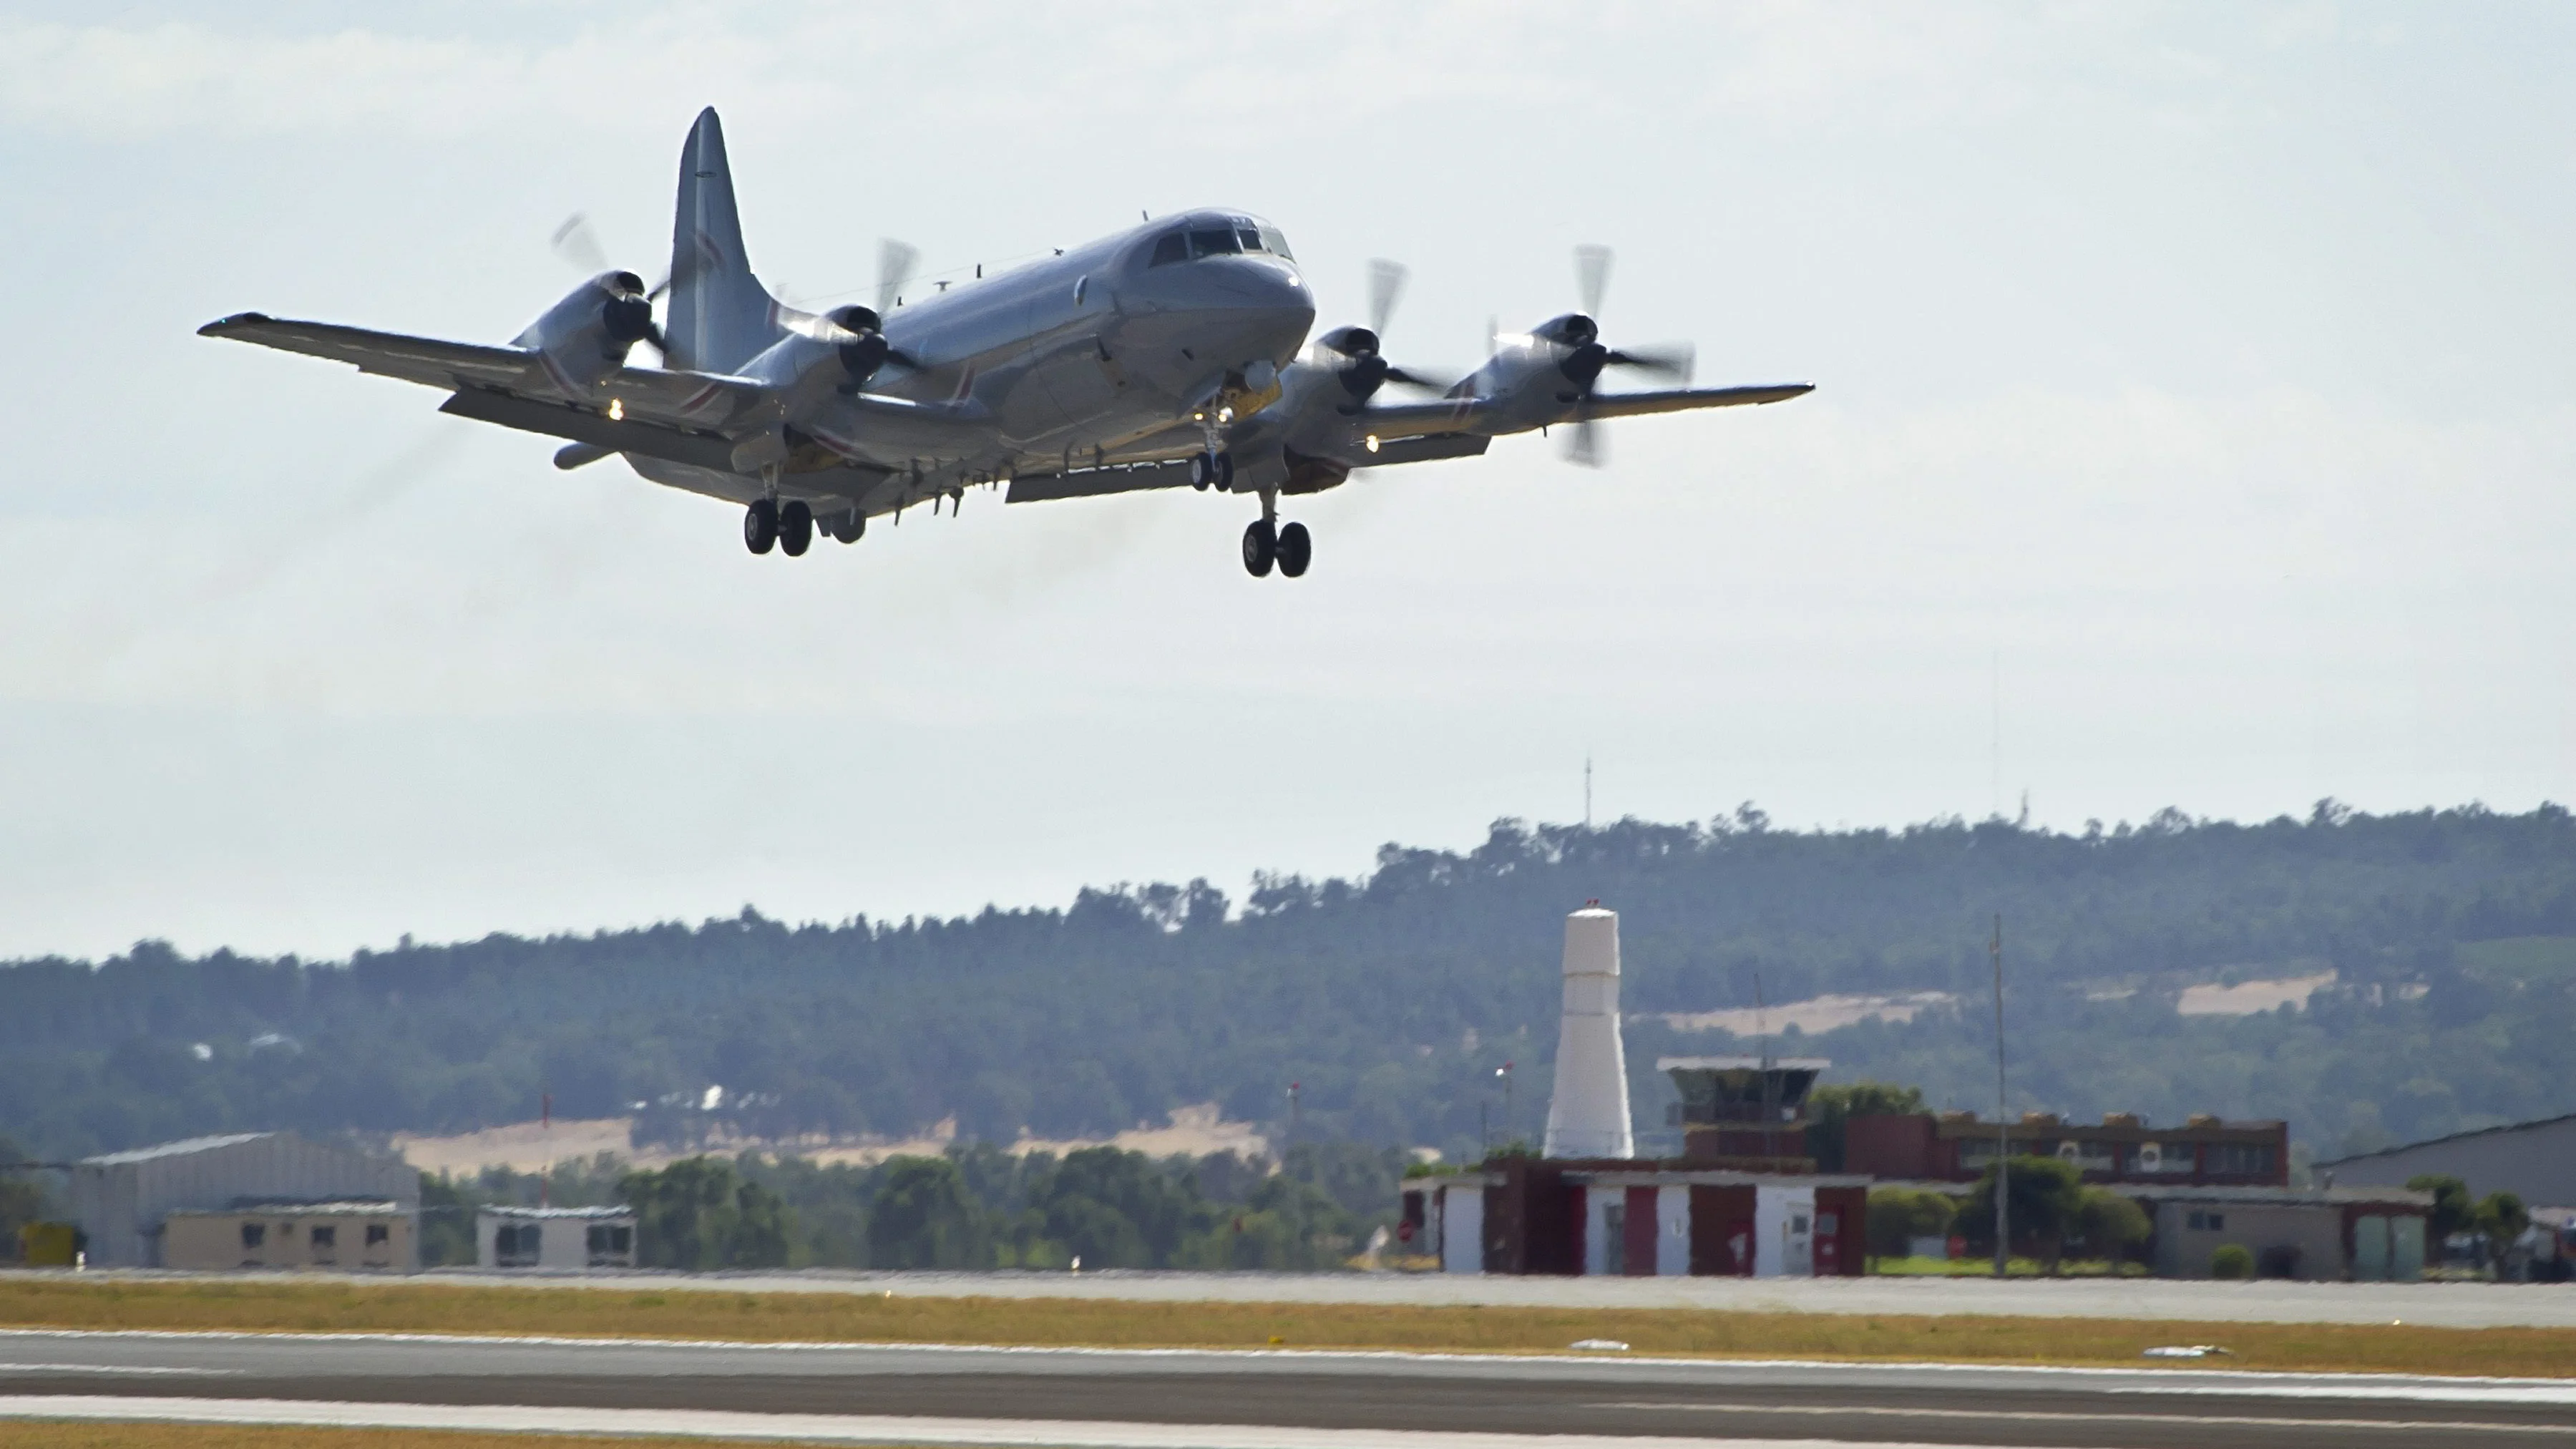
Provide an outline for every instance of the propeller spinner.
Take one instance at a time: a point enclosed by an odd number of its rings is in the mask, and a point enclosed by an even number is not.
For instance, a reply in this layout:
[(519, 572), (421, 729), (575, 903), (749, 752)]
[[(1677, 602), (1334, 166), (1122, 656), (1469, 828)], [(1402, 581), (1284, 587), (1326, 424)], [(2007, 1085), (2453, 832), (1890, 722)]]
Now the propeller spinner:
[(1448, 382), (1392, 364), (1381, 352), (1382, 338), (1408, 274), (1403, 265), (1384, 259), (1371, 260), (1369, 325), (1337, 328), (1318, 339), (1323, 346), (1349, 359), (1334, 375), (1351, 400), (1338, 409), (1345, 415), (1356, 415), (1386, 382), (1435, 391), (1448, 387)]
[(1612, 259), (1610, 248), (1594, 245), (1578, 246), (1575, 255), (1578, 291), (1583, 311), (1552, 320), (1538, 332), (1566, 349), (1557, 366), (1575, 390), (1564, 398), (1575, 406), (1564, 446), (1565, 458), (1581, 466), (1598, 467), (1606, 460), (1606, 441), (1588, 409), (1600, 376), (1609, 367), (1629, 368), (1671, 378), (1686, 384), (1692, 373), (1696, 355), (1688, 343), (1646, 348), (1615, 349), (1600, 343), (1598, 322)]

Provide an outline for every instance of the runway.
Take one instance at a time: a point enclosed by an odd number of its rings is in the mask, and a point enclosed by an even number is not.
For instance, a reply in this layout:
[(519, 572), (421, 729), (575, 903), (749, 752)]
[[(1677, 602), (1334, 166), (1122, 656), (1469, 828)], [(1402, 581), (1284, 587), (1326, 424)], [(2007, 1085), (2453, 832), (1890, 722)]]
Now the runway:
[[(511, 1271), (436, 1270), (409, 1275), (295, 1273), (291, 1281), (387, 1286), (442, 1285), (521, 1289), (532, 1287), (693, 1292), (891, 1293), (899, 1297), (1063, 1298), (1149, 1302), (1228, 1302), (1694, 1309), (1736, 1312), (2006, 1316), (2220, 1322), (2389, 1324), (2460, 1328), (2509, 1327), (2576, 1328), (2576, 1288), (2486, 1283), (2311, 1283), (2269, 1279), (2235, 1283), (2160, 1279), (1778, 1278), (1454, 1275), (1431, 1273), (1218, 1273), (1163, 1271), (941, 1273), (828, 1270), (687, 1274), (629, 1270)], [(156, 1269), (83, 1272), (82, 1281), (262, 1281), (242, 1273), (189, 1274)], [(0, 1270), (0, 1277), (68, 1277), (66, 1270)]]
[(1323, 1449), (1582, 1449), (1575, 1441), (1644, 1449), (1658, 1441), (2227, 1449), (2260, 1445), (2576, 1445), (2576, 1381), (2263, 1374), (2200, 1371), (1715, 1362), (1602, 1356), (1511, 1357), (1388, 1353), (1151, 1351), (646, 1342), (397, 1335), (276, 1335), (0, 1331), (0, 1418), (143, 1418), (418, 1425), (785, 1439), (809, 1442)]

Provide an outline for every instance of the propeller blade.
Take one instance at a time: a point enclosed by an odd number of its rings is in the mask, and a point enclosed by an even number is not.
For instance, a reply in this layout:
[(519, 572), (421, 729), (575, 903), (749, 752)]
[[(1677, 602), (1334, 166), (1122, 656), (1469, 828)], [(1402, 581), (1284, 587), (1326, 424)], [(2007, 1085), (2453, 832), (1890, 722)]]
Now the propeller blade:
[(1386, 381), (1414, 388), (1435, 392), (1445, 392), (1457, 384), (1458, 378), (1439, 375), (1398, 367), (1390, 367), (1384, 376)]
[(585, 213), (575, 212), (552, 233), (551, 244), (558, 256), (583, 273), (593, 275), (612, 269), (607, 255)]
[(905, 284), (909, 281), (918, 260), (918, 250), (911, 245), (891, 238), (881, 240), (876, 310), (881, 316), (891, 311)]
[(1612, 256), (1610, 248), (1596, 245), (1578, 246), (1575, 253), (1579, 295), (1583, 312), (1597, 320), (1601, 313)]
[(1387, 259), (1372, 259), (1369, 264), (1370, 330), (1383, 337), (1393, 310), (1402, 293), (1407, 276), (1407, 269), (1400, 264)]
[(1590, 417), (1580, 417), (1568, 426), (1562, 454), (1567, 461), (1588, 468), (1599, 468), (1606, 462), (1606, 438), (1598, 423)]
[(667, 271), (645, 294), (648, 301), (658, 301), (669, 289), (673, 280), (672, 272)]
[(1695, 350), (1688, 344), (1673, 344), (1658, 347), (1611, 350), (1606, 360), (1607, 365), (1631, 368), (1676, 378), (1684, 382), (1689, 381), (1695, 366)]

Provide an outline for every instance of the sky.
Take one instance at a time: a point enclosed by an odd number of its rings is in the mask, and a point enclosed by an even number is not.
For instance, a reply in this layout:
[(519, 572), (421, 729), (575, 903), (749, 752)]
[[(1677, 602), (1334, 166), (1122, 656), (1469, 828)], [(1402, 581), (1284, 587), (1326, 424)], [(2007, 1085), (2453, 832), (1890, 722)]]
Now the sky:
[[(1066, 903), (1084, 883), (1365, 872), (1381, 842), (1463, 847), (1498, 817), (1580, 820), (1589, 757), (1596, 818), (1704, 819), (1748, 800), (1798, 829), (2020, 813), (2060, 830), (2154, 813), (2261, 819), (2334, 796), (2367, 810), (2568, 800), (2576, 748), (2576, 359), (2574, 10), (2553, 6), (1314, 3), (1290, 7), (496, 3), (0, 6), (0, 247), (13, 345), (0, 358), (14, 445), (0, 476), (0, 956), (108, 954), (136, 940), (327, 956), (398, 940), (587, 930), (737, 912), (826, 921)], [(1388, 350), (1432, 370), (1478, 361), (1490, 320), (1519, 328), (1574, 305), (1573, 247), (1615, 247), (1604, 325), (1611, 342), (1693, 341), (1701, 383), (1813, 381), (1794, 403), (1611, 424), (1609, 466), (1584, 472), (1536, 437), (1293, 502), (1317, 539), (1307, 578), (1250, 580), (1235, 555), (1249, 500), (1183, 493), (1006, 507), (993, 495), (794, 560), (746, 554), (732, 508), (648, 485), (615, 462), (560, 474), (550, 441), (437, 416), (433, 391), (193, 334), (239, 309), (502, 342), (577, 281), (547, 239), (576, 210), (632, 270), (664, 268), (678, 145), (700, 106), (723, 114), (753, 265), (789, 299), (814, 305), (871, 291), (879, 238), (910, 241), (932, 272), (1001, 263), (1195, 204), (1257, 211), (1286, 230), (1329, 324), (1359, 319), (1372, 256), (1413, 269)]]

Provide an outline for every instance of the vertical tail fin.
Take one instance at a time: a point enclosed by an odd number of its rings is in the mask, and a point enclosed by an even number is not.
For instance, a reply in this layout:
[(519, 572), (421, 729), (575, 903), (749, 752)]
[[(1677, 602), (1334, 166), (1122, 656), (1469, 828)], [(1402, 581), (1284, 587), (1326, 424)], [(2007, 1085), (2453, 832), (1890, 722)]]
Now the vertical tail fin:
[(749, 269), (720, 122), (711, 106), (697, 117), (682, 151), (673, 244), (666, 356), (670, 367), (721, 373), (734, 370), (782, 337), (772, 297)]

